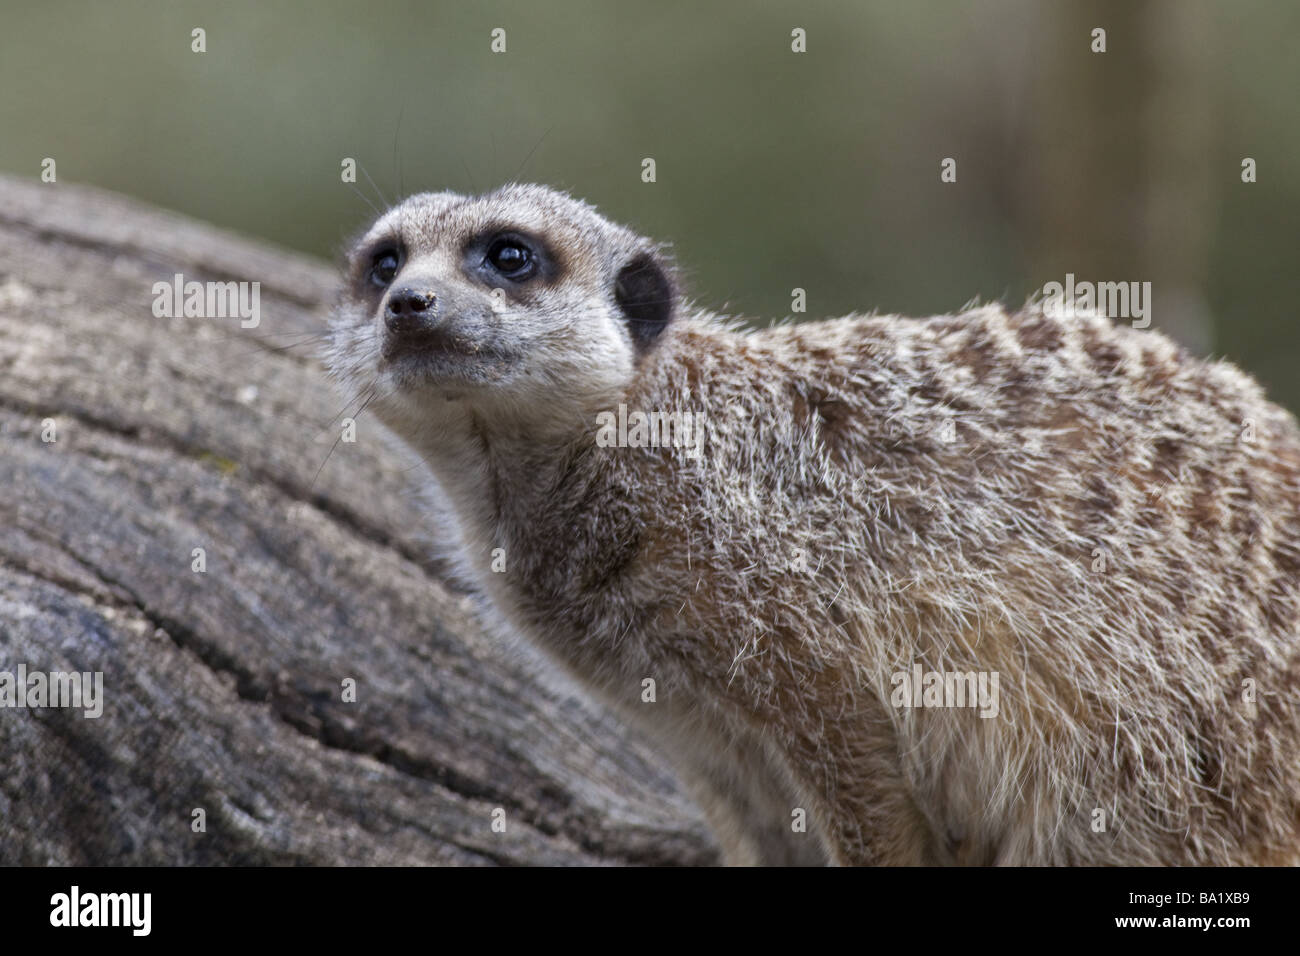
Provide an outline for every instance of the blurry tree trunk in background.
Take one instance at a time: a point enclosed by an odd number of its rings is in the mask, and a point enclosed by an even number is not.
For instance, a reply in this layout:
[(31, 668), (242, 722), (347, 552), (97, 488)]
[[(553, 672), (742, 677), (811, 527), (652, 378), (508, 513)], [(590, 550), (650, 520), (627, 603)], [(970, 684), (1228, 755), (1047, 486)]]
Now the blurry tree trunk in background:
[[(1214, 332), (1205, 297), (1209, 237), (1217, 211), (1217, 196), (1233, 170), (1212, 168), (1219, 104), (1214, 83), (1210, 19), (1203, 5), (1168, 0), (1146, 3), (1115, 0), (1099, 4), (1052, 4), (1038, 8), (1040, 30), (1030, 82), (1037, 79), (1026, 133), (1030, 152), (1019, 168), (1018, 217), (1029, 255), (1028, 270), (1038, 283), (1062, 280), (1071, 271), (1078, 281), (1148, 281), (1152, 282), (1151, 324), (1204, 354), (1213, 346)], [(1092, 53), (1092, 30), (1106, 30), (1106, 53)]]

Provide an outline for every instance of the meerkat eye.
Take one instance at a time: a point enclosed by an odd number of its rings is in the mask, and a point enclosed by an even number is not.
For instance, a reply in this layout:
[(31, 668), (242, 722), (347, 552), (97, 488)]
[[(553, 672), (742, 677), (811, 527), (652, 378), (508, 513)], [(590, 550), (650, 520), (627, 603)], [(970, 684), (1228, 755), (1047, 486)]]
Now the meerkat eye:
[(400, 264), (397, 251), (392, 249), (384, 249), (375, 254), (369, 273), (370, 282), (380, 287), (387, 287), (394, 279), (398, 271)]
[(533, 251), (517, 238), (511, 237), (502, 237), (495, 240), (489, 248), (485, 260), (492, 268), (505, 277), (518, 282), (531, 277), (537, 271), (537, 261)]

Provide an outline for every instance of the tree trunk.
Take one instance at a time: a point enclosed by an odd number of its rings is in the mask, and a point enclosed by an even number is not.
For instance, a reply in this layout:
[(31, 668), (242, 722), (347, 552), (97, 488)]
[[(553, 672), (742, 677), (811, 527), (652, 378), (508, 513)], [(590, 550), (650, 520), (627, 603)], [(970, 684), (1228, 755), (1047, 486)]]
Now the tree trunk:
[[(455, 589), (428, 555), (439, 530), (416, 519), (411, 464), (372, 419), (360, 416), (356, 443), (337, 442), (343, 404), (314, 359), (334, 276), (321, 264), (93, 189), (0, 178), (0, 679), (25, 667), (29, 703), (34, 672), (103, 672), (102, 717), (65, 707), (0, 708), (0, 864), (440, 864), (711, 863), (717, 853), (698, 812), (656, 755), (532, 656), (485, 636), (471, 598)], [(244, 329), (238, 319), (154, 317), (154, 286), (179, 273), (188, 281), (260, 282), (260, 326)], [(347, 680), (355, 681), (355, 702), (344, 701)]]

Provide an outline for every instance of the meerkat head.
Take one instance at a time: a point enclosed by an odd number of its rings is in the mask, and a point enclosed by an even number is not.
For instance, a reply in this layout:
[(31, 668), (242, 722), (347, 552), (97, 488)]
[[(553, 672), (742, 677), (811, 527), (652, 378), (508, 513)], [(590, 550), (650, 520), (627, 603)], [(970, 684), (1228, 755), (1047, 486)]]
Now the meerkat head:
[(588, 420), (592, 410), (607, 407), (626, 388), (639, 362), (673, 318), (678, 295), (672, 272), (658, 246), (607, 220), (586, 204), (542, 186), (510, 185), (480, 197), (468, 197), (446, 192), (415, 195), (388, 211), (354, 244), (348, 256), (328, 354), (330, 369), (400, 433), (430, 438), (447, 415), (469, 413), (481, 423), (527, 428), (544, 419)]

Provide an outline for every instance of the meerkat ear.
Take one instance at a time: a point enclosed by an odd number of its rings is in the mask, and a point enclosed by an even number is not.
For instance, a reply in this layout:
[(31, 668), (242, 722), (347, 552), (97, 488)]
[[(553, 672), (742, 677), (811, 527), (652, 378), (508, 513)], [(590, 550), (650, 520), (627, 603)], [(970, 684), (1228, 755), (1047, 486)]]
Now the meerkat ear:
[(640, 348), (648, 347), (671, 320), (676, 300), (676, 288), (666, 269), (651, 252), (642, 252), (636, 256), (619, 271), (614, 288), (615, 299), (625, 318), (633, 341)]

